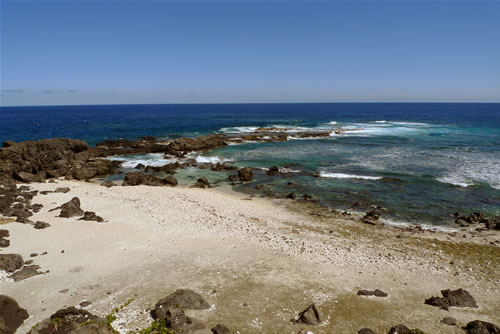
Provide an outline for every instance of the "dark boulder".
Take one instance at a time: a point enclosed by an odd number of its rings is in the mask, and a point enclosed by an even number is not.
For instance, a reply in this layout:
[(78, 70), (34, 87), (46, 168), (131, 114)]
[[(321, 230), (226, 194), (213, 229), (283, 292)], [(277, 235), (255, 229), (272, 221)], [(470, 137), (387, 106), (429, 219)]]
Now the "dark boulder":
[(230, 329), (225, 326), (221, 324), (217, 324), (214, 328), (211, 329), (212, 333), (215, 334), (231, 334)]
[(5, 229), (0, 229), (0, 246), (1, 248), (5, 248), (10, 246), (10, 241), (7, 239), (10, 235), (9, 231)]
[(219, 135), (209, 135), (195, 138), (180, 138), (175, 140), (171, 142), (167, 145), (167, 152), (174, 155), (182, 155), (186, 152), (199, 151), (205, 151), (220, 147), (227, 145), (223, 138)]
[(465, 328), (468, 334), (500, 334), (500, 327), (492, 323), (487, 322), (478, 320), (476, 320), (468, 323)]
[(16, 300), (8, 296), (0, 295), (0, 334), (11, 334), (16, 333), (17, 328), (20, 327), (29, 316), (26, 310), (18, 305)]
[(116, 332), (107, 327), (105, 320), (85, 310), (72, 307), (59, 310), (46, 319), (36, 325), (26, 334), (111, 334)]
[(293, 192), (289, 193), (287, 196), (286, 194), (286, 198), (291, 199), (296, 199), (296, 194)]
[(44, 273), (39, 271), (40, 267), (41, 266), (35, 265), (25, 265), (22, 269), (17, 271), (8, 277), (12, 278), (15, 282), (20, 281), (39, 275), (44, 274)]
[(321, 324), (322, 320), (322, 316), (320, 312), (317, 308), (315, 304), (313, 303), (308, 306), (308, 307), (298, 314), (297, 318), (292, 320), (292, 321), (297, 324), (316, 325), (314, 326)]
[(42, 221), (38, 221), (34, 224), (34, 228), (37, 229), (44, 229), (50, 227), (50, 224)]
[(70, 201), (65, 203), (60, 207), (61, 211), (59, 215), (59, 217), (68, 218), (76, 216), (81, 216), (85, 213), (84, 212), (80, 207), (80, 201), (78, 197), (73, 197)]
[(447, 325), (454, 326), (457, 324), (457, 320), (455, 318), (451, 317), (444, 317), (441, 321), (441, 323), (443, 323)]
[(413, 334), (411, 330), (406, 326), (403, 324), (398, 324), (398, 325), (391, 327), (391, 328), (388, 333), (389, 334)]
[(370, 296), (383, 297), (387, 297), (388, 295), (388, 294), (378, 289), (372, 291), (370, 290), (359, 290), (357, 293), (357, 295), (364, 296)]
[(238, 177), (241, 182), (247, 182), (252, 180), (253, 178), (253, 173), (252, 169), (248, 167), (245, 167), (238, 170)]
[(369, 210), (361, 220), (363, 223), (371, 225), (379, 225), (380, 213), (379, 213), (375, 210), (371, 210), (370, 212)]
[(193, 187), (198, 188), (206, 188), (210, 186), (208, 180), (204, 177), (202, 177), (197, 180), (197, 181), (193, 186)]
[(173, 293), (159, 300), (155, 305), (155, 307), (151, 314), (154, 319), (160, 319), (164, 318), (167, 310), (176, 308), (181, 309), (190, 309), (199, 310), (208, 309), (210, 306), (201, 295), (191, 290), (187, 289), (179, 289)]
[(84, 214), (85, 215), (77, 220), (93, 221), (100, 222), (104, 222), (104, 219), (101, 217), (96, 215), (95, 212), (87, 211), (85, 211)]
[(211, 167), (211, 170), (214, 171), (232, 171), (237, 169), (239, 168), (235, 166), (218, 163), (216, 165)]
[(182, 168), (182, 166), (180, 163), (176, 162), (175, 163), (171, 163), (163, 166), (147, 166), (145, 169), (146, 172), (159, 172), (163, 173), (174, 174), (176, 169)]
[(205, 329), (205, 326), (201, 322), (196, 319), (189, 317), (185, 315), (184, 310), (180, 309), (168, 309), (165, 313), (164, 319), (166, 327), (169, 329), (175, 330), (175, 333), (195, 334), (197, 330)]
[(273, 166), (270, 168), (269, 169), (267, 173), (268, 176), (272, 176), (279, 175), (280, 172), (278, 167), (277, 166)]
[(68, 187), (60, 187), (56, 188), (54, 192), (57, 193), (66, 193), (70, 191), (70, 188)]
[(115, 184), (113, 182), (109, 181), (104, 181), (106, 182), (101, 183), (101, 186), (104, 186), (108, 188), (113, 187)]
[(477, 308), (478, 306), (475, 300), (468, 291), (463, 289), (451, 290), (447, 289), (441, 291), (443, 297), (432, 297), (425, 300), (425, 304), (433, 306), (440, 307), (441, 309), (448, 310), (449, 307), (464, 307)]
[(238, 181), (238, 176), (236, 175), (230, 175), (228, 179), (229, 179), (230, 182), (234, 183)]
[(18, 254), (0, 254), (0, 270), (3, 270), (10, 273), (14, 272), (24, 266), (24, 261), (22, 256)]

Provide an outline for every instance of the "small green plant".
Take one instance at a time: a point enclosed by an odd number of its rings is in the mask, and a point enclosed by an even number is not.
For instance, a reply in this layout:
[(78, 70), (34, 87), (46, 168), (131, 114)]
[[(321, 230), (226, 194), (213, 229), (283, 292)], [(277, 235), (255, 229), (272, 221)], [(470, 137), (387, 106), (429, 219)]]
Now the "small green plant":
[(175, 334), (175, 331), (167, 328), (165, 319), (154, 321), (153, 321), (150, 327), (145, 328), (139, 331), (138, 334), (152, 334), (150, 333), (159, 334)]
[(51, 320), (51, 321), (55, 328), (57, 329), (57, 328), (62, 321), (64, 319), (56, 317), (52, 319)]
[(116, 314), (122, 310), (135, 300), (135, 298), (131, 298), (121, 305), (117, 307), (110, 313), (106, 316), (106, 320), (105, 320), (107, 328), (109, 330), (114, 333), (119, 333), (113, 328), (112, 323), (117, 319)]

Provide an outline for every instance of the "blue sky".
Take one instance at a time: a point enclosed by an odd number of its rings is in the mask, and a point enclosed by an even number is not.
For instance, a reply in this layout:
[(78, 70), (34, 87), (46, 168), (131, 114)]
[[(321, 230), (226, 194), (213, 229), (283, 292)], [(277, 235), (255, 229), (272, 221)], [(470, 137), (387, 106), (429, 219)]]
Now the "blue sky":
[(1, 1), (1, 73), (0, 77), (2, 105), (27, 105), (153, 103), (283, 102), (390, 101), (500, 101), (500, 2), (272, 2), (264, 2), (68, 1)]

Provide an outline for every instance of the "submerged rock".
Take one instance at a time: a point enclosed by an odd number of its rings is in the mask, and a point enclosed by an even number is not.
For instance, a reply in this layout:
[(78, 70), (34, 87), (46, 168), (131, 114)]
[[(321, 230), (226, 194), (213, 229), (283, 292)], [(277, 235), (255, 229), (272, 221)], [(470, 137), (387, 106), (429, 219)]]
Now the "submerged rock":
[(19, 328), (29, 316), (27, 311), (24, 308), (20, 307), (16, 300), (8, 296), (4, 295), (0, 295), (0, 334), (11, 334), (16, 333), (17, 328)]
[(425, 304), (433, 306), (440, 307), (441, 309), (448, 310), (449, 307), (464, 307), (477, 308), (478, 306), (475, 300), (468, 291), (463, 289), (451, 290), (447, 289), (441, 291), (443, 297), (432, 297), (425, 300)]
[(277, 166), (273, 166), (270, 168), (269, 169), (267, 173), (268, 176), (274, 176), (279, 174), (279, 172), (280, 172), (278, 167)]
[(238, 177), (241, 182), (248, 182), (252, 180), (253, 178), (253, 173), (252, 169), (248, 167), (245, 167), (238, 170)]

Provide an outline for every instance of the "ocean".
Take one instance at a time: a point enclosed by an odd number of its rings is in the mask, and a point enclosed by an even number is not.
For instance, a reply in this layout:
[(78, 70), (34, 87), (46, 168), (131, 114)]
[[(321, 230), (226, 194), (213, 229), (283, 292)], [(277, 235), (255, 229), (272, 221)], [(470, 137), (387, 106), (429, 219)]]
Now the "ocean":
[[(82, 138), (91, 145), (107, 139), (135, 139), (147, 136), (170, 138), (229, 132), (248, 132), (260, 127), (292, 127), (296, 129), (354, 129), (358, 130), (325, 138), (294, 140), (276, 143), (246, 143), (224, 147), (195, 157), (200, 162), (228, 161), (241, 167), (247, 166), (259, 169), (253, 182), (234, 186), (234, 190), (257, 195), (256, 184), (265, 184), (266, 190), (285, 195), (293, 190), (298, 196), (308, 194), (319, 200), (321, 204), (343, 210), (366, 210), (373, 206), (385, 207), (383, 218), (387, 224), (422, 224), (446, 229), (454, 226), (451, 214), (457, 211), (463, 214), (481, 212), (488, 216), (500, 216), (500, 104), (485, 103), (311, 103), (281, 104), (240, 104), (130, 105), (9, 107), (0, 107), (0, 141), (10, 140), (20, 141), (54, 137)], [(159, 165), (173, 161), (156, 153), (142, 156), (116, 157), (122, 161), (125, 172), (139, 162), (152, 165)], [(264, 169), (275, 165), (287, 168), (291, 176), (284, 178), (267, 176)], [(213, 173), (195, 171), (201, 175), (206, 174), (210, 181), (223, 181)], [(300, 171), (321, 174), (318, 179)]]

